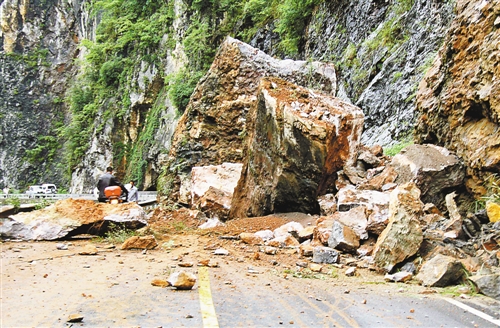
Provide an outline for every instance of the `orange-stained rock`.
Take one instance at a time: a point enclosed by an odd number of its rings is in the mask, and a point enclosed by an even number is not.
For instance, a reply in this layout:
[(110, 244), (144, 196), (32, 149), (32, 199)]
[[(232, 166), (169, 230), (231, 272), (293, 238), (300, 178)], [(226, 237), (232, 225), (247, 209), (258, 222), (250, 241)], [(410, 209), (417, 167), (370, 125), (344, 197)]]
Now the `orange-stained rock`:
[(244, 232), (239, 235), (240, 240), (244, 242), (245, 244), (254, 245), (262, 245), (264, 244), (264, 240), (260, 237), (256, 235), (253, 233), (248, 233)]
[(276, 78), (262, 78), (260, 84), (257, 102), (251, 108), (247, 118), (248, 141), (245, 152), (246, 156), (241, 178), (235, 190), (230, 212), (230, 218), (261, 216), (275, 212), (301, 212), (319, 215), (320, 209), (316, 195), (328, 193), (335, 189), (336, 172), (354, 163), (364, 120), (364, 116), (360, 109), (337, 98), (314, 93), (307, 89)]
[(247, 124), (247, 113), (256, 102), (259, 84), (262, 77), (271, 76), (279, 77), (300, 85), (315, 85), (327, 94), (336, 95), (337, 83), (334, 66), (326, 63), (275, 59), (261, 51), (231, 37), (227, 37), (220, 47), (208, 72), (200, 81), (192, 95), (189, 103), (175, 130), (166, 170), (159, 180), (159, 196), (172, 201), (178, 201), (189, 204), (189, 187), (191, 168), (196, 166), (217, 165), (227, 162), (242, 163), (244, 159), (243, 150), (249, 131)]
[(498, 27), (498, 14), (500, 10), (500, 1), (467, 0), (460, 0), (455, 4), (457, 13), (440, 50), (431, 68), (427, 72), (418, 87), (416, 107), (419, 116), (416, 127), (415, 136), (417, 142), (439, 144), (453, 151), (464, 160), (467, 169), (466, 186), (477, 196), (483, 195), (486, 191), (483, 185), (484, 178), (492, 172), (496, 172), (500, 164), (500, 136), (498, 132), (500, 121), (500, 71), (498, 64), (500, 60), (500, 31)]
[(121, 248), (122, 250), (137, 249), (152, 249), (158, 246), (158, 244), (154, 236), (150, 235), (152, 236), (133, 236), (129, 238), (122, 244)]

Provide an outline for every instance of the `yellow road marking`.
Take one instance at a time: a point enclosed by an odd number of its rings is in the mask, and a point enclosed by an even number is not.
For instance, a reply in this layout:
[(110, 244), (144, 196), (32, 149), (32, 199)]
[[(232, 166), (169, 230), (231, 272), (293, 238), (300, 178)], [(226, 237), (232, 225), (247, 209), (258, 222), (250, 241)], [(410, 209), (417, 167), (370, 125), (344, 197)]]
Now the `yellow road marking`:
[(212, 298), (208, 270), (206, 267), (199, 267), (198, 273), (199, 279), (199, 292), (201, 312), (203, 321), (203, 326), (206, 327), (217, 328), (219, 327)]

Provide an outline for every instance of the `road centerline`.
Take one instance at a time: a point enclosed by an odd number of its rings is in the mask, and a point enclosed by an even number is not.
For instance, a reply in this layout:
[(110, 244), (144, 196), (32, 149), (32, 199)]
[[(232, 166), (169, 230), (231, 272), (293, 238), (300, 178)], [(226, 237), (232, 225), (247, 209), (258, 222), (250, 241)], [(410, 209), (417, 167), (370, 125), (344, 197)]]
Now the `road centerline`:
[(199, 281), (199, 291), (200, 305), (203, 323), (203, 327), (217, 328), (219, 327), (211, 292), (208, 270), (206, 267), (199, 267), (198, 273)]

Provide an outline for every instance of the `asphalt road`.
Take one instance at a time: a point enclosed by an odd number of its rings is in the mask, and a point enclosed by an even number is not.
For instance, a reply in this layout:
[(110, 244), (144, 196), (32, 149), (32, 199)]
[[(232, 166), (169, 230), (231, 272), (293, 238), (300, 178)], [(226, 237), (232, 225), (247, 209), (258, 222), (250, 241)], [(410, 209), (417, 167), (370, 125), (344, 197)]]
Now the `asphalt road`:
[[(56, 250), (56, 242), (28, 243), (5, 242), (1, 244), (1, 327), (261, 327), (497, 327), (498, 303), (488, 298), (478, 296), (468, 300), (456, 298), (450, 300), (467, 304), (482, 311), (477, 315), (448, 301), (438, 294), (421, 294), (423, 287), (411, 285), (387, 283), (362, 279), (337, 278), (313, 279), (298, 278), (285, 274), (279, 267), (265, 266), (249, 267), (248, 263), (231, 256), (214, 258), (220, 263), (218, 268), (195, 267), (178, 268), (179, 256), (189, 261), (216, 257), (209, 250), (205, 250), (202, 238), (198, 236), (182, 236), (153, 251), (125, 251), (100, 247), (98, 255), (86, 256), (77, 254), (88, 241), (75, 241), (65, 250)], [(151, 286), (152, 279), (166, 279), (171, 271), (185, 270), (197, 274), (198, 280), (193, 290), (184, 291)], [(71, 314), (83, 315), (83, 321), (76, 323), (66, 322)]]

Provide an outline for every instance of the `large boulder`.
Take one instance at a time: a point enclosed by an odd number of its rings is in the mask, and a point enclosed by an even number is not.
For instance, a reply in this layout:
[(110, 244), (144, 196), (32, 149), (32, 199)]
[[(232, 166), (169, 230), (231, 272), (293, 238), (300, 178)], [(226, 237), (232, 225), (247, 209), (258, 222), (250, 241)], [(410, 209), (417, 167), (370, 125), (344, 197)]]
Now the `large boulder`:
[(486, 275), (478, 275), (472, 276), (467, 279), (471, 280), (475, 284), (478, 289), (480, 293), (493, 298), (500, 301), (500, 275), (496, 274), (488, 274)]
[(209, 190), (211, 188), (219, 190), (226, 194), (231, 198), (238, 181), (241, 175), (242, 163), (223, 163), (220, 165), (211, 165), (199, 167), (193, 167), (191, 175), (191, 184), (189, 187), (191, 195), (191, 205), (196, 206), (198, 200), (204, 196)]
[(414, 182), (421, 191), (421, 198), (423, 202), (437, 204), (435, 205), (443, 204), (446, 194), (455, 188), (462, 186), (464, 182), (465, 172), (464, 167), (460, 159), (445, 148), (430, 144), (422, 145), (413, 144), (407, 147), (398, 154), (393, 157), (391, 164), (398, 174), (396, 183), (401, 184), (409, 182)]
[(146, 214), (142, 207), (134, 203), (127, 203), (114, 205), (103, 203), (96, 203), (92, 200), (74, 199), (61, 200), (43, 209), (30, 212), (21, 213), (0, 219), (0, 237), (24, 240), (54, 240), (78, 234), (102, 234), (109, 225), (110, 222), (132, 229), (137, 229), (147, 225)]
[(248, 143), (245, 151), (246, 155), (242, 176), (235, 190), (230, 213), (231, 218), (261, 216), (275, 212), (299, 212), (319, 214), (320, 210), (317, 195), (329, 193), (335, 189), (336, 172), (348, 163), (354, 163), (364, 118), (363, 113), (356, 107), (346, 103), (337, 98), (313, 93), (309, 90), (276, 78), (261, 79), (257, 103), (251, 108), (248, 118)]
[(351, 185), (347, 185), (347, 186), (339, 190), (337, 194), (338, 201), (337, 206), (339, 211), (344, 212), (348, 211), (353, 208), (359, 206), (365, 206), (369, 212), (375, 208), (382, 209), (386, 209), (389, 205), (390, 193), (373, 190), (364, 190), (358, 189)]
[(260, 78), (268, 76), (278, 77), (303, 86), (313, 86), (317, 91), (332, 95), (336, 94), (337, 87), (336, 75), (333, 65), (324, 63), (275, 59), (261, 51), (233, 38), (228, 37), (221, 45), (208, 72), (199, 83), (192, 95), (189, 103), (177, 126), (172, 142), (167, 168), (159, 179), (159, 194), (162, 199), (189, 203), (189, 188), (184, 188), (183, 184), (190, 182), (191, 168), (195, 166), (218, 165), (225, 162), (242, 163), (244, 158), (243, 150), (248, 133), (247, 122), (248, 111), (256, 103)]
[(444, 287), (458, 282), (465, 274), (465, 270), (461, 262), (453, 257), (438, 254), (424, 264), (416, 277), (418, 281), (421, 281), (424, 286), (435, 287)]
[(500, 122), (500, 97), (500, 73), (498, 69), (500, 50), (498, 46), (500, 39), (498, 14), (500, 10), (500, 1), (460, 0), (456, 2), (456, 15), (450, 27), (440, 50), (432, 66), (421, 81), (417, 93), (416, 110), (419, 117), (416, 126), (415, 136), (418, 143), (431, 143), (441, 145), (453, 151), (464, 160), (467, 171), (466, 185), (475, 195), (480, 196), (486, 192), (483, 185), (485, 178), (492, 172), (497, 172), (500, 164), (500, 136), (498, 129)]
[(407, 183), (397, 188), (390, 193), (389, 216), (389, 223), (377, 240), (374, 251), (373, 257), (377, 266), (389, 272), (393, 269), (395, 265), (402, 262), (417, 253), (423, 240), (423, 233), (420, 224), (420, 218), (423, 214), (423, 204), (420, 200), (420, 192), (414, 183)]

